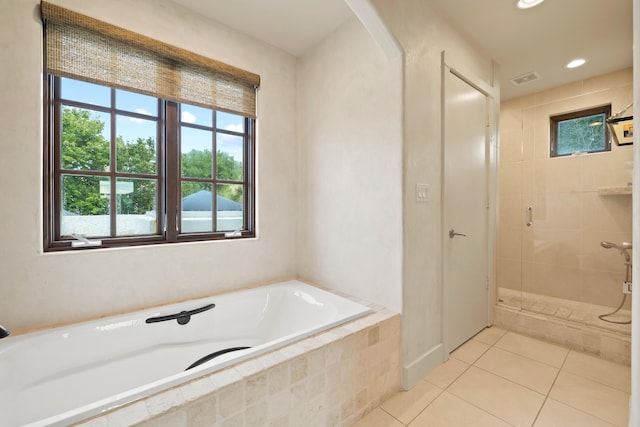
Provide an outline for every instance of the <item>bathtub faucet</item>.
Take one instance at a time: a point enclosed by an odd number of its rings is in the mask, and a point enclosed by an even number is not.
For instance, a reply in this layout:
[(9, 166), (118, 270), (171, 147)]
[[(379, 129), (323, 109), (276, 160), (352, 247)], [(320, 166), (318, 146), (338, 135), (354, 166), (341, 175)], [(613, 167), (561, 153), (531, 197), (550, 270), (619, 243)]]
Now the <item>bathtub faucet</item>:
[(3, 338), (4, 338), (10, 335), (10, 331), (4, 327), (5, 326), (0, 325), (0, 339)]

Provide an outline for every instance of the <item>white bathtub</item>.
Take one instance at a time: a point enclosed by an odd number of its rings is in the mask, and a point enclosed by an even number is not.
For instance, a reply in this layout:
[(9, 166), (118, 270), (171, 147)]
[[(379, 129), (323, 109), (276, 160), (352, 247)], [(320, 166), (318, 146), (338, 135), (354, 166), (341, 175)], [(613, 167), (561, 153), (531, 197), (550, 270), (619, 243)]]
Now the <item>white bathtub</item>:
[[(0, 425), (5, 426), (65, 426), (206, 374), (364, 315), (372, 311), (367, 307), (296, 280), (225, 294), (29, 334), (0, 339)], [(146, 319), (197, 309), (212, 304), (216, 307), (191, 316), (188, 324), (180, 325), (176, 319), (146, 324)], [(185, 371), (194, 362), (217, 351), (236, 347), (251, 347), (226, 353)]]

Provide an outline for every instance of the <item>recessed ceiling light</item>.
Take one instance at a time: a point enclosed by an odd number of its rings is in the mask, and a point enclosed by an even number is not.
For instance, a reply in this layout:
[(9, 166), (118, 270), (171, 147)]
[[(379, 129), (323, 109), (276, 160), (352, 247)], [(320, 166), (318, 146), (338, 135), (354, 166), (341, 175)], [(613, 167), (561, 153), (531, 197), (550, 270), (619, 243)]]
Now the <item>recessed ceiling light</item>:
[(517, 3), (517, 7), (520, 9), (526, 9), (534, 7), (542, 3), (545, 0), (518, 0)]
[(579, 67), (585, 64), (586, 62), (586, 60), (582, 58), (578, 58), (571, 61), (565, 66), (566, 68), (570, 69)]

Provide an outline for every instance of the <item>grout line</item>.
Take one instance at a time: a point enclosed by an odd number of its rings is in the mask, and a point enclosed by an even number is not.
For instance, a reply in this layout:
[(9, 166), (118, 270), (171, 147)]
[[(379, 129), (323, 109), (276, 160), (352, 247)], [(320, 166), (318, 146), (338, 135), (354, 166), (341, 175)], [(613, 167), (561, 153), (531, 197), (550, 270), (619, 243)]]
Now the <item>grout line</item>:
[(549, 396), (565, 364), (569, 354), (571, 350), (569, 350), (565, 356), (560, 368), (558, 368), (558, 370), (552, 383), (551, 386), (546, 394), (542, 404), (539, 409), (534, 419), (532, 426), (534, 426), (547, 402), (547, 401), (550, 397)]
[(402, 425), (406, 427), (407, 425), (405, 424), (397, 418), (392, 414), (385, 410), (382, 406), (382, 404), (378, 405), (378, 409), (379, 407), (380, 409)]
[(468, 404), (485, 413), (490, 415), (490, 416), (500, 420), (511, 426), (515, 426), (512, 423), (490, 412), (483, 408), (478, 406), (475, 404), (452, 392), (449, 392), (451, 395), (459, 399)]

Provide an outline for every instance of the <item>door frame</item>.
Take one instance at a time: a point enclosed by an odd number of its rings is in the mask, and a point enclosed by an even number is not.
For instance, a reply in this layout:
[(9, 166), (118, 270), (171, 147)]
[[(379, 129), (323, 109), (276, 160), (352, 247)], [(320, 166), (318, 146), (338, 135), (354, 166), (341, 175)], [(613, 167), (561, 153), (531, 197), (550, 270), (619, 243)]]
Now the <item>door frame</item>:
[(451, 73), (486, 96), (487, 100), (487, 115), (488, 125), (486, 129), (488, 210), (487, 215), (488, 220), (487, 229), (487, 245), (488, 263), (487, 268), (488, 282), (487, 313), (488, 325), (493, 325), (493, 307), (495, 303), (495, 295), (496, 271), (495, 267), (496, 251), (497, 195), (497, 174), (500, 84), (499, 83), (499, 67), (494, 61), (492, 65), (493, 69), (491, 85), (455, 62), (451, 56), (442, 51), (441, 56), (441, 180), (441, 241), (442, 317), (443, 360), (447, 360), (451, 351), (448, 333), (449, 324), (447, 315), (450, 308), (450, 300), (447, 290), (444, 285), (445, 271), (445, 239), (449, 239), (445, 225), (444, 207), (445, 203), (445, 150), (446, 134), (445, 130), (446, 110), (446, 82), (447, 74)]

